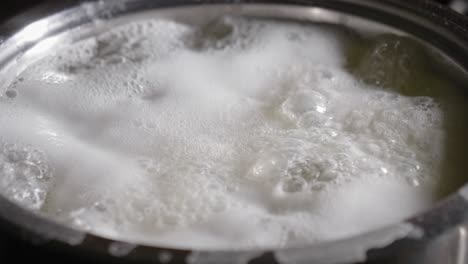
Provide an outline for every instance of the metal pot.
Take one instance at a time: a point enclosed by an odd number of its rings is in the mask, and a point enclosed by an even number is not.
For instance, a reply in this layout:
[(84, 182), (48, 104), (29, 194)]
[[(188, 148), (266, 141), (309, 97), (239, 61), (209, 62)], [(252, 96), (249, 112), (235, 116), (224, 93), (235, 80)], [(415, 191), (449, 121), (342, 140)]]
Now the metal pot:
[[(0, 253), (0, 259), (20, 261), (27, 255), (38, 261), (60, 260), (69, 262), (80, 261), (91, 263), (100, 261), (122, 263), (279, 263), (353, 263), (357, 262), (376, 263), (468, 263), (467, 245), (468, 221), (468, 185), (457, 191), (427, 212), (400, 223), (347, 239), (300, 248), (241, 251), (196, 251), (130, 244), (123, 241), (115, 241), (72, 229), (28, 211), (0, 196), (0, 228), (5, 250)], [(322, 21), (357, 26), (370, 26), (385, 31), (397, 30), (415, 36), (440, 51), (453, 61), (463, 73), (468, 69), (468, 20), (444, 7), (425, 0), (408, 2), (393, 0), (376, 1), (370, 0), (172, 0), (114, 0), (83, 3), (79, 1), (66, 1), (39, 7), (0, 26), (0, 68), (2, 75), (0, 85), (4, 85), (38, 55), (52, 49), (59, 42), (76, 40), (92, 33), (98, 27), (109, 26), (127, 16), (144, 11), (153, 16), (172, 17), (193, 22), (225, 14), (246, 15), (279, 18), (289, 18), (310, 21)], [(71, 36), (68, 32), (78, 28), (83, 29), (80, 34)]]

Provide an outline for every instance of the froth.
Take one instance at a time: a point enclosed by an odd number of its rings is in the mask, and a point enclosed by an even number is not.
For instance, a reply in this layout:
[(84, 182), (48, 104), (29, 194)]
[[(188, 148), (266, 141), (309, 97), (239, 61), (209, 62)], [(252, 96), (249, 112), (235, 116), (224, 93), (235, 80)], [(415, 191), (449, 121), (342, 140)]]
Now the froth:
[[(3, 141), (0, 168), (8, 173), (1, 180), (3, 193), (24, 205), (72, 225), (99, 234), (128, 241), (196, 248), (225, 248), (286, 247), (343, 238), (386, 225), (427, 208), (434, 199), (433, 186), (439, 171), (443, 139), (442, 110), (430, 97), (408, 97), (357, 82), (344, 68), (343, 43), (333, 30), (315, 26), (236, 18), (224, 18), (202, 27), (195, 27), (168, 21), (145, 21), (128, 24), (62, 49), (26, 70), (0, 99), (0, 134)], [(44, 166), (40, 175), (52, 175), (42, 182), (32, 166), (28, 175), (16, 169), (19, 165), (10, 159), (10, 144), (29, 153), (41, 153), (37, 158), (22, 158), (21, 163)]]

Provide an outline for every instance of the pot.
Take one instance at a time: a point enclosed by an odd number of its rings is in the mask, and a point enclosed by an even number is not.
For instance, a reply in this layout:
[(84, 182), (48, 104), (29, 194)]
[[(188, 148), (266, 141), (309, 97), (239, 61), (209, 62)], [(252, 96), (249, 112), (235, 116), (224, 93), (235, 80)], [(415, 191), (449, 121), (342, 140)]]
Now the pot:
[[(65, 1), (41, 6), (8, 21), (0, 26), (0, 69), (2, 73), (0, 87), (6, 86), (16, 74), (41, 55), (53, 49), (59, 43), (76, 41), (105, 28), (130, 19), (136, 15), (174, 18), (193, 23), (199, 23), (220, 15), (242, 15), (344, 24), (353, 27), (364, 27), (385, 32), (400, 32), (414, 36), (441, 53), (454, 63), (454, 69), (465, 75), (468, 68), (468, 19), (430, 1), (362, 0), (160, 0), (111, 0), (95, 2)], [(36, 261), (58, 260), (70, 262), (105, 263), (248, 263), (256, 264), (265, 263), (287, 264), (292, 263), (451, 263), (457, 264), (468, 263), (468, 185), (465, 185), (426, 212), (394, 225), (346, 239), (298, 248), (233, 251), (199, 251), (132, 244), (125, 241), (117, 241), (76, 230), (33, 213), (0, 196), (0, 226), (5, 250), (0, 254), (0, 260), (19, 261), (32, 256)]]

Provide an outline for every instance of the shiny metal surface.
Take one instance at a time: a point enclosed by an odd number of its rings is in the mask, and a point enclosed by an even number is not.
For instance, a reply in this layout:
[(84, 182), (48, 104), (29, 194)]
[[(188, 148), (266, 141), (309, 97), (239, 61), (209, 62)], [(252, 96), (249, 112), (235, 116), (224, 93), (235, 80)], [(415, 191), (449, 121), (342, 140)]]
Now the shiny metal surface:
[[(453, 60), (461, 71), (468, 69), (468, 23), (466, 19), (448, 10), (422, 1), (418, 5), (399, 1), (343, 0), (315, 1), (311, 0), (283, 1), (232, 1), (214, 0), (210, 1), (188, 0), (110, 0), (74, 5), (75, 1), (70, 2), (70, 8), (38, 21), (33, 12), (27, 19), (13, 19), (0, 27), (0, 93), (4, 90), (17, 74), (34, 61), (63, 43), (74, 42), (129, 20), (157, 17), (170, 18), (194, 24), (201, 23), (221, 15), (237, 15), (282, 18), (343, 24), (369, 31), (388, 31), (411, 34), (426, 42)], [(344, 240), (294, 249), (268, 249), (256, 251), (210, 252), (194, 252), (186, 250), (159, 248), (152, 245), (132, 245), (124, 256), (117, 257), (128, 261), (150, 261), (154, 263), (244, 263), (251, 261), (257, 263), (348, 263), (365, 261), (383, 263), (414, 263), (422, 260), (426, 263), (468, 263), (467, 251), (468, 185), (435, 206), (431, 211), (386, 228)], [(0, 229), (19, 234), (24, 238), (44, 246), (59, 245), (84, 254), (110, 256), (109, 249), (121, 246), (120, 242), (77, 231), (27, 211), (0, 196)], [(167, 262), (161, 260), (161, 256), (166, 256)]]

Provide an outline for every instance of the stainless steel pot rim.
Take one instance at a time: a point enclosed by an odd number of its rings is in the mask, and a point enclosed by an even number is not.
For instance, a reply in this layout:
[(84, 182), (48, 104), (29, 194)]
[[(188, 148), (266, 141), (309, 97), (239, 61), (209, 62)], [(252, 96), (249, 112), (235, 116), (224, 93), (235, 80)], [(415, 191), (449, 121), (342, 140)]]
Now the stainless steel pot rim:
[[(319, 263), (331, 260), (336, 262), (361, 261), (373, 254), (390, 254), (388, 248), (398, 250), (401, 245), (424, 243), (439, 235), (465, 223), (468, 219), (468, 185), (465, 185), (456, 193), (443, 200), (429, 211), (407, 220), (378, 230), (347, 239), (300, 248), (274, 250), (268, 249), (229, 251), (192, 251), (188, 249), (173, 249), (148, 245), (141, 245), (104, 238), (67, 227), (32, 213), (0, 196), (0, 227), (19, 234), (25, 238), (39, 244), (53, 243), (72, 246), (76, 249), (105, 255), (109, 254), (132, 260), (153, 259), (155, 254), (170, 256), (169, 261), (187, 261), (191, 263), (203, 263), (207, 260), (232, 259), (248, 261), (254, 259), (260, 259), (274, 263), (308, 263), (301, 260), (314, 260)], [(243, 7), (256, 5), (313, 7), (317, 10), (332, 10), (358, 16), (385, 24), (397, 28), (403, 28), (408, 32), (428, 42), (454, 60), (464, 70), (468, 68), (468, 19), (429, 1), (417, 1), (409, 3), (392, 0), (381, 1), (363, 0), (294, 0), (290, 1), (272, 0), (212, 0), (208, 1), (192, 0), (153, 1), (137, 0), (120, 0), (92, 2), (73, 6), (81, 1), (69, 1), (64, 5), (69, 8), (38, 21), (34, 12), (29, 14), (29, 20), (20, 22), (16, 18), (0, 26), (0, 69), (17, 56), (31, 48), (35, 44), (48, 37), (78, 26), (91, 22), (97, 18), (105, 20), (138, 10), (174, 7), (208, 5), (225, 5), (224, 12), (243, 12)], [(27, 29), (36, 23), (48, 23), (47, 30), (31, 36)], [(29, 26), (23, 27), (31, 21), (35, 22)]]

